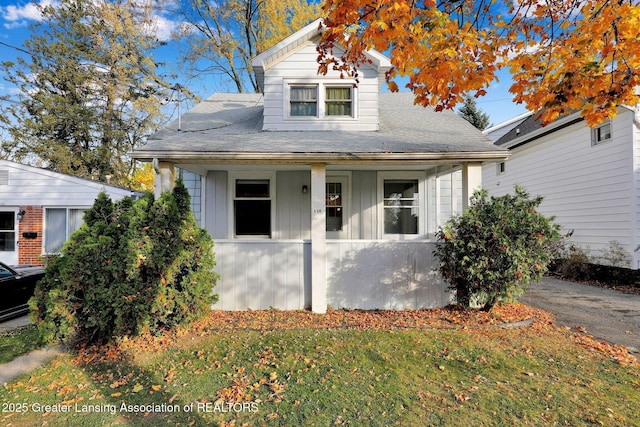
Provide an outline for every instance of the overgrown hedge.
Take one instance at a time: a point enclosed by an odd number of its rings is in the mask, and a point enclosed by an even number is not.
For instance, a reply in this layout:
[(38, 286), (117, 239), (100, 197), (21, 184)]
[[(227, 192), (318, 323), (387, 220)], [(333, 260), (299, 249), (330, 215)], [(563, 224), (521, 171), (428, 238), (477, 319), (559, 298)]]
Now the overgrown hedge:
[(114, 204), (104, 192), (99, 195), (92, 208), (85, 213), (84, 222), (62, 249), (62, 255), (47, 266), (44, 279), (37, 285), (35, 295), (31, 301), (32, 317), (49, 339), (74, 344), (109, 341), (114, 338), (146, 332), (156, 333), (202, 316), (218, 298), (212, 294), (217, 278), (213, 270), (215, 263), (212, 238), (196, 222), (191, 212), (189, 195), (183, 184), (179, 181), (172, 192), (166, 192), (156, 201), (151, 193), (136, 201), (128, 197)]

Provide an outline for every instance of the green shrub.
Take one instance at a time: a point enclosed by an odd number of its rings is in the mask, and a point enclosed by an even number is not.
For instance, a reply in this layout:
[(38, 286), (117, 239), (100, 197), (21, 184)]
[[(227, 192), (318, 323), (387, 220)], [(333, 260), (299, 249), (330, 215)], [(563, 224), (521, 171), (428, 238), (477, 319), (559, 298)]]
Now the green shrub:
[(165, 192), (156, 202), (150, 193), (137, 202), (127, 197), (114, 204), (105, 193), (100, 194), (93, 207), (86, 212), (83, 226), (73, 234), (62, 250), (62, 255), (47, 265), (45, 277), (37, 286), (35, 296), (31, 302), (33, 317), (48, 338), (70, 343), (105, 342), (117, 337), (139, 334), (144, 331), (155, 333), (202, 316), (218, 298), (211, 293), (217, 279), (213, 270), (215, 263), (212, 240), (206, 232), (197, 225), (190, 210), (187, 189), (178, 181), (173, 193)]
[(488, 198), (487, 190), (477, 190), (472, 197), (470, 206), (462, 215), (451, 218), (436, 234), (439, 242), (434, 253), (440, 262), (439, 271), (455, 292), (456, 303), (466, 307), (476, 304), (488, 311), (496, 302), (517, 299), (524, 291), (526, 284), (541, 278), (553, 256), (554, 249), (560, 237), (559, 228), (553, 221), (536, 211), (542, 201), (541, 197), (531, 198), (523, 188), (516, 186), (514, 195)]

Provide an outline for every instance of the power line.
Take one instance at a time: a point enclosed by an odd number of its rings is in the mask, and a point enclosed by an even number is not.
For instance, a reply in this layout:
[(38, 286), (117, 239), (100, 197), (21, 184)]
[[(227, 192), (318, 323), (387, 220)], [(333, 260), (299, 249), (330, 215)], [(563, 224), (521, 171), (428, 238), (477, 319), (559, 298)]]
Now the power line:
[(4, 96), (0, 96), (0, 103), (3, 102), (7, 102), (17, 104), (21, 104), (21, 102), (19, 101), (14, 100), (10, 99), (8, 95)]
[(29, 55), (32, 56), (36, 56), (31, 52), (27, 51), (27, 50), (20, 47), (16, 46), (0, 41), (0, 45), (4, 45), (5, 46), (16, 50)]

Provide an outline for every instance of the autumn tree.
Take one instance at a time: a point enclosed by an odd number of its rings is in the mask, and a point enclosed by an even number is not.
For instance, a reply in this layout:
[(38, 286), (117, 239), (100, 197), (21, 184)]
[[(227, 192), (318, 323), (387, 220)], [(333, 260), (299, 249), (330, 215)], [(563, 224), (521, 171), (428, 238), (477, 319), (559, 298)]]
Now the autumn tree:
[(186, 21), (178, 37), (186, 42), (186, 50), (183, 56), (192, 76), (204, 74), (219, 76), (233, 84), (238, 92), (259, 92), (261, 88), (251, 66), (251, 59), (320, 16), (321, 9), (319, 4), (305, 0), (227, 0), (212, 2), (197, 0), (176, 0), (177, 12)]
[(479, 109), (475, 100), (472, 96), (468, 95), (465, 98), (463, 106), (458, 110), (458, 115), (459, 115), (469, 122), (475, 127), (480, 130), (485, 130), (489, 126), (490, 120), (488, 115)]
[(49, 169), (82, 177), (128, 185), (128, 178), (135, 166), (126, 154), (142, 143), (146, 137), (157, 128), (163, 117), (160, 108), (164, 88), (168, 86), (156, 73), (156, 66), (151, 55), (158, 42), (154, 36), (149, 17), (151, 10), (133, 0), (110, 1), (104, 0), (62, 0), (47, 7), (39, 6), (43, 20), (31, 26), (31, 37), (24, 43), (24, 55), (15, 62), (4, 61), (0, 66), (9, 82), (16, 86), (20, 92), (20, 102), (7, 107), (8, 116), (5, 122), (12, 139), (15, 160), (36, 163)]
[[(454, 108), (468, 94), (483, 96), (500, 69), (507, 68), (511, 73), (514, 81), (510, 88), (515, 103), (524, 103), (529, 110), (542, 113), (542, 120), (547, 123), (570, 111), (581, 110), (588, 124), (592, 125), (616, 115), (616, 105), (637, 105), (639, 98), (635, 88), (639, 85), (640, 56), (640, 7), (635, 0), (564, 0), (554, 1), (520, 0), (472, 1), (468, 0), (440, 1), (381, 0), (376, 2), (365, 0), (325, 0), (323, 7), (327, 15), (325, 22), (327, 29), (319, 47), (322, 72), (334, 68), (349, 74), (366, 61), (365, 51), (372, 48), (389, 53), (393, 66), (386, 75), (391, 90), (399, 90), (394, 78), (402, 76), (408, 77), (407, 87), (414, 92), (417, 104), (435, 106), (437, 110)], [(333, 58), (331, 49), (336, 43), (346, 48), (344, 53)]]

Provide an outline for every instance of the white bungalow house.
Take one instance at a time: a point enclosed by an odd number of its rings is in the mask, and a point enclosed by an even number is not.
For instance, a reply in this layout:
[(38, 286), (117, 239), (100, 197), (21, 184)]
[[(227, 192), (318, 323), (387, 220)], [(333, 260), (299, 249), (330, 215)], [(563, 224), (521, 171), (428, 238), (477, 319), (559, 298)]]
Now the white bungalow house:
[(553, 215), (566, 231), (573, 230), (571, 242), (586, 251), (596, 262), (612, 241), (620, 242), (630, 260), (628, 267), (635, 269), (640, 268), (640, 115), (639, 110), (620, 106), (616, 117), (595, 128), (590, 128), (578, 113), (568, 115), (544, 127), (531, 115), (511, 128), (494, 143), (498, 146), (509, 149), (512, 156), (507, 160), (483, 166), (483, 185), (491, 195), (500, 195), (513, 191), (515, 183), (522, 185), (532, 194), (539, 194), (545, 198), (539, 210), (548, 215)]
[(226, 310), (311, 308), (322, 313), (329, 307), (374, 309), (437, 307), (450, 303), (450, 293), (433, 269), (434, 234), (439, 223), (464, 208), (473, 189), (481, 186), (481, 162), (503, 160), (509, 155), (454, 112), (437, 112), (413, 105), (413, 94), (379, 93), (390, 61), (378, 52), (368, 52), (371, 63), (359, 70), (359, 83), (336, 74), (318, 75), (316, 44), (320, 34), (318, 20), (256, 57), (252, 63), (262, 80), (263, 94), (215, 94), (182, 116), (180, 130), (174, 122), (133, 153), (134, 158), (153, 162), (158, 173), (156, 192), (173, 186), (175, 166), (201, 176), (200, 189), (201, 222), (214, 239), (218, 271), (221, 277), (215, 292), (221, 297), (215, 307)]
[(104, 190), (114, 201), (127, 196), (136, 196), (137, 193), (125, 188), (84, 179), (35, 167), (25, 165), (6, 160), (0, 160), (0, 261), (9, 265), (44, 265), (44, 256), (57, 253), (73, 231), (81, 226), (84, 211), (92, 206), (99, 193)]

